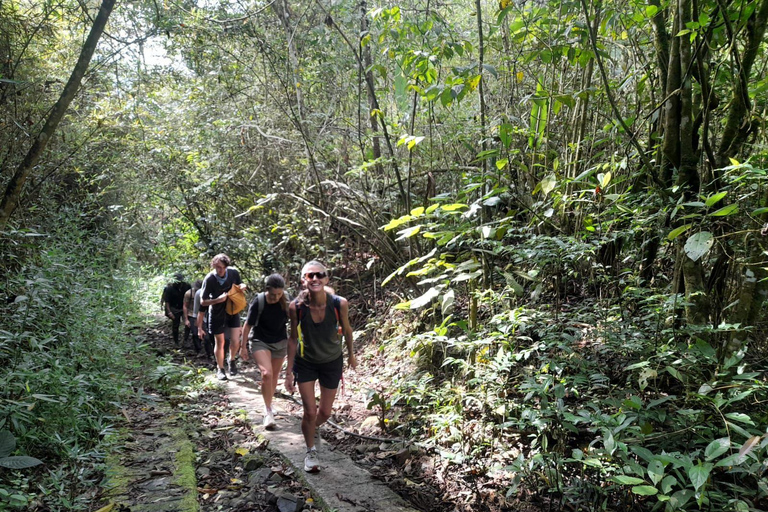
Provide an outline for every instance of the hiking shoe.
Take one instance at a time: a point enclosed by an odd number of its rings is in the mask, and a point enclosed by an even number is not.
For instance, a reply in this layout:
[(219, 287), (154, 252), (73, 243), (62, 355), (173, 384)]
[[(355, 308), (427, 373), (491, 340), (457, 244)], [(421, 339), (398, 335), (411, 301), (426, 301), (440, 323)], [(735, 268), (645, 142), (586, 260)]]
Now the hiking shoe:
[(266, 407), (263, 418), (263, 427), (268, 430), (272, 430), (275, 426), (275, 422), (273, 414), (271, 410)]
[(316, 449), (312, 448), (313, 449), (308, 450), (305, 457), (304, 466), (305, 471), (309, 473), (316, 473), (320, 471), (319, 465), (319, 461)]
[(238, 372), (236, 363), (237, 362), (233, 359), (229, 361), (229, 372), (231, 376), (235, 376)]
[(226, 373), (225, 374), (224, 369), (220, 368), (217, 369), (216, 378), (221, 381), (225, 381), (228, 380)]

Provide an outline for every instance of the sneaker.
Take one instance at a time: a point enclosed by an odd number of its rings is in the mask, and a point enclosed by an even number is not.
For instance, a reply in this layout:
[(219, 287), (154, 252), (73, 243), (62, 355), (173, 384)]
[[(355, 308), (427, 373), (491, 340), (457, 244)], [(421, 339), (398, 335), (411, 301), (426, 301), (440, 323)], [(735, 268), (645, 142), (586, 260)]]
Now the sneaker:
[(275, 422), (273, 414), (271, 410), (265, 407), (265, 409), (263, 420), (263, 427), (268, 430), (270, 430), (275, 427)]
[(216, 378), (221, 381), (225, 381), (228, 380), (226, 373), (225, 374), (224, 369), (220, 368), (217, 369)]
[(316, 449), (312, 448), (313, 449), (308, 450), (305, 458), (304, 464), (304, 468), (306, 472), (312, 473), (316, 473), (320, 471), (319, 465), (319, 461)]
[(229, 372), (231, 376), (235, 376), (238, 372), (236, 363), (237, 362), (233, 359), (229, 361)]

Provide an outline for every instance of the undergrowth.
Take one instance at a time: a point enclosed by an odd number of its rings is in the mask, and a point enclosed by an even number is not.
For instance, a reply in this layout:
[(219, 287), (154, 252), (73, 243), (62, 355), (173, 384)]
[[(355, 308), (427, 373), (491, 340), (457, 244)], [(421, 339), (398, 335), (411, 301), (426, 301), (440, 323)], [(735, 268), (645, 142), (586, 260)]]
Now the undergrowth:
[(4, 234), (0, 258), (4, 276), (0, 322), (0, 429), (9, 429), (16, 438), (18, 453), (38, 457), (45, 464), (33, 469), (20, 471), (0, 470), (0, 509), (88, 510), (102, 475), (104, 458), (121, 420), (121, 407), (128, 399), (141, 395), (145, 386), (173, 388), (179, 384), (183, 370), (153, 370), (162, 364), (134, 329), (145, 326), (153, 307), (149, 300), (158, 285), (143, 273), (126, 270), (122, 257), (111, 249), (109, 234), (82, 228), (77, 218), (62, 216), (57, 225), (47, 227), (46, 232), (18, 231)]
[[(369, 393), (370, 407), (383, 416), (381, 423), (396, 434), (417, 437), (440, 458), (444, 467), (465, 489), (468, 501), (506, 509), (522, 499), (548, 510), (765, 510), (768, 506), (766, 399), (768, 391), (763, 372), (747, 345), (732, 354), (721, 351), (733, 326), (707, 330), (682, 328), (668, 322), (676, 301), (635, 288), (631, 313), (624, 301), (582, 298), (558, 309), (548, 300), (511, 308), (506, 300), (515, 290), (507, 290), (478, 297), (481, 321), (476, 329), (470, 329), (459, 313), (440, 320), (439, 312), (421, 311), (420, 320), (438, 318), (439, 324), (414, 334), (415, 313), (407, 313), (380, 329), (389, 374), (380, 376), (381, 386)], [(502, 491), (493, 504), (489, 502), (488, 487)]]

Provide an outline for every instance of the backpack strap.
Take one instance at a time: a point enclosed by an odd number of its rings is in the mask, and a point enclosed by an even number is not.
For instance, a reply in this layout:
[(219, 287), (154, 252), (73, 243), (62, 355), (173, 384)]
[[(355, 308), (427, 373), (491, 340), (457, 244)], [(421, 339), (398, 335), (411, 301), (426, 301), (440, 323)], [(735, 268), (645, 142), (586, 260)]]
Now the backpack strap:
[(301, 327), (301, 322), (304, 310), (307, 306), (298, 300), (298, 296), (294, 301), (297, 318), (297, 330), (299, 346), (299, 354), (302, 358), (304, 355), (304, 342)]
[(254, 327), (258, 326), (260, 318), (262, 314), (265, 307), (266, 299), (264, 292), (260, 292), (256, 297), (257, 305), (257, 315), (255, 320)]

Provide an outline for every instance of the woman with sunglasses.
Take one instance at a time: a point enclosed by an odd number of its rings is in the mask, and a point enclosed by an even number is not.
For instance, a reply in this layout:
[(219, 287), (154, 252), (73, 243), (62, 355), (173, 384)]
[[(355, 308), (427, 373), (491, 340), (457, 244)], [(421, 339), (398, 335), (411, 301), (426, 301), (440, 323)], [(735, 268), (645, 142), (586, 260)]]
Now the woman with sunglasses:
[[(303, 406), (303, 414), (301, 426), (307, 449), (304, 469), (308, 472), (316, 472), (320, 470), (315, 443), (316, 429), (330, 418), (334, 401), (343, 370), (343, 353), (341, 339), (343, 334), (347, 350), (349, 367), (354, 369), (357, 365), (353, 349), (353, 332), (348, 318), (349, 306), (347, 299), (327, 292), (325, 288), (329, 281), (327, 268), (318, 261), (311, 261), (302, 268), (301, 279), (305, 288), (289, 306), (289, 315), (291, 327), (288, 345), (288, 365), (289, 371), (285, 379), (286, 390), (292, 394), (295, 382), (298, 386)], [(320, 400), (318, 405), (315, 396), (315, 381), (320, 383)]]

